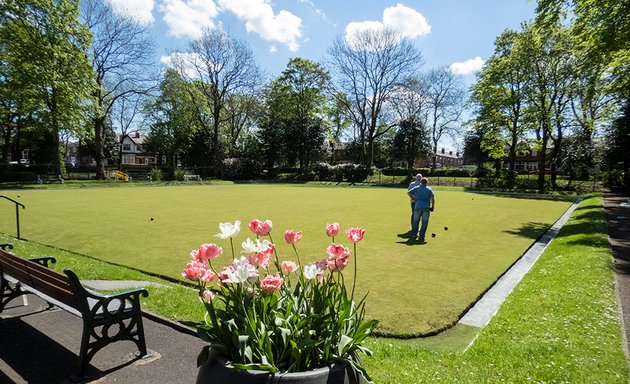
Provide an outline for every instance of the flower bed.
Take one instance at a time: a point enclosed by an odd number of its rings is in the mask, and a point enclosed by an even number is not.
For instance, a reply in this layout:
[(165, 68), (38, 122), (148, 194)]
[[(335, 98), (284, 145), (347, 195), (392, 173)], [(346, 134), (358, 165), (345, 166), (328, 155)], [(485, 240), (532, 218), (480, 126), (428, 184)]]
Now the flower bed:
[[(223, 248), (216, 244), (204, 244), (190, 253), (191, 259), (181, 275), (197, 283), (201, 300), (207, 311), (206, 323), (199, 326), (200, 335), (210, 344), (200, 353), (198, 364), (205, 362), (211, 347), (236, 368), (262, 370), (272, 372), (301, 372), (336, 364), (348, 364), (369, 379), (356, 354), (360, 351), (367, 354), (372, 353), (361, 344), (372, 332), (377, 324), (376, 320), (365, 321), (365, 297), (355, 303), (354, 292), (356, 280), (356, 244), (363, 239), (365, 229), (352, 227), (346, 231), (347, 238), (352, 244), (353, 250), (334, 241), (340, 230), (337, 223), (327, 224), (325, 233), (333, 240), (326, 250), (327, 256), (318, 262), (302, 265), (296, 245), (302, 237), (301, 231), (285, 230), (284, 241), (293, 246), (295, 259), (280, 261), (271, 235), (272, 221), (253, 220), (247, 225), (256, 238), (248, 238), (241, 243), (242, 249), (238, 257), (234, 250), (234, 240), (240, 232), (240, 221), (219, 224), (219, 238), (229, 240), (233, 263), (217, 270), (212, 261), (223, 254)], [(349, 290), (343, 272), (349, 264), (353, 254), (355, 266)]]

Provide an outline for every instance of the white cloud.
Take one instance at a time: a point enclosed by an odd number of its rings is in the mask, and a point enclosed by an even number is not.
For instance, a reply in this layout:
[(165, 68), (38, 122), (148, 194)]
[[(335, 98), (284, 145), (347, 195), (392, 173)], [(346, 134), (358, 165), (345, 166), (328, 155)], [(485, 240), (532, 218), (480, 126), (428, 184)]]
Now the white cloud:
[(247, 32), (254, 32), (267, 41), (276, 42), (286, 45), (289, 50), (293, 52), (298, 50), (300, 46), (298, 42), (302, 35), (301, 29), (302, 21), (300, 18), (285, 10), (281, 10), (276, 15), (271, 5), (266, 0), (217, 0), (223, 10), (229, 11), (245, 22)]
[(188, 78), (199, 78), (197, 68), (204, 68), (204, 61), (197, 53), (181, 52), (174, 52), (167, 56), (161, 56), (160, 61), (163, 65), (173, 68)]
[(168, 25), (170, 34), (176, 37), (186, 37), (197, 38), (201, 36), (205, 28), (215, 28), (214, 20), (219, 14), (217, 7), (213, 0), (163, 0), (160, 6), (160, 11), (164, 13), (163, 20)]
[(154, 4), (154, 0), (107, 0), (107, 2), (115, 13), (122, 16), (128, 17), (142, 24), (147, 25), (154, 22), (153, 12)]
[(346, 40), (350, 41), (354, 35), (366, 30), (376, 30), (389, 29), (398, 32), (402, 37), (413, 38), (431, 33), (431, 27), (424, 16), (415, 10), (399, 3), (394, 7), (388, 7), (383, 11), (383, 21), (374, 21), (352, 22), (348, 24), (345, 31)]
[(290, 51), (297, 51), (300, 47), (299, 40), (302, 36), (301, 28), (303, 23), (300, 18), (285, 10), (275, 13), (271, 5), (265, 0), (161, 0), (160, 11), (164, 13), (163, 19), (169, 28), (169, 34), (178, 37), (186, 37), (197, 38), (201, 36), (205, 28), (216, 28), (215, 21), (222, 12), (230, 12), (245, 23), (246, 30), (257, 34), (265, 40), (286, 45)]
[(478, 55), (475, 58), (467, 60), (463, 62), (457, 62), (450, 65), (450, 71), (453, 73), (463, 75), (468, 75), (476, 72), (482, 69), (484, 62)]
[(394, 7), (389, 7), (384, 10), (383, 15), (383, 24), (387, 27), (399, 31), (402, 35), (413, 39), (419, 36), (427, 35), (431, 32), (431, 28), (426, 19), (422, 14), (411, 8), (409, 8), (400, 3), (399, 3)]

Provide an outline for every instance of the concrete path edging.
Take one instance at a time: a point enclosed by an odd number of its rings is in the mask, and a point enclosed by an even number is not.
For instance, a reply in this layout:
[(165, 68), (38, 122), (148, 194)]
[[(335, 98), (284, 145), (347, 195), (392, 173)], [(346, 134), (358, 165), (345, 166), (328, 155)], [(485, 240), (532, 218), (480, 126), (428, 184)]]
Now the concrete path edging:
[(571, 205), (546, 233), (537, 240), (517, 262), (513, 264), (511, 268), (497, 280), (495, 284), (476, 302), (474, 306), (467, 311), (458, 323), (479, 328), (485, 327), (495, 315), (503, 303), (523, 277), (532, 267), (549, 244), (555, 237), (559, 231), (566, 223), (573, 212), (579, 204), (580, 199)]

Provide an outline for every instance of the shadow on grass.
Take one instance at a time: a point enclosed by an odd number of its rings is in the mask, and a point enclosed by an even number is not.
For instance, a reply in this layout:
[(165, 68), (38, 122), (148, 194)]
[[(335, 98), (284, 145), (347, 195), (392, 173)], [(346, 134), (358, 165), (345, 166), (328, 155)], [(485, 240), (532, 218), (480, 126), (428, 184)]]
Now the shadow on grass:
[(398, 244), (404, 244), (408, 246), (419, 245), (423, 245), (427, 243), (426, 241), (421, 240), (416, 237), (410, 237), (409, 233), (405, 233), (401, 234), (396, 235), (405, 240), (395, 242)]
[(541, 200), (564, 201), (573, 202), (580, 197), (573, 193), (563, 194), (542, 194), (531, 192), (522, 192), (490, 191), (492, 190), (487, 191), (475, 190), (477, 189), (464, 188), (464, 191), (468, 193), (486, 195), (491, 195), (496, 197), (511, 198), (519, 199), (536, 200)]
[(549, 227), (549, 225), (545, 223), (534, 222), (530, 222), (523, 225), (519, 228), (507, 230), (503, 231), (503, 232), (527, 238), (534, 239), (538, 239), (541, 235), (545, 233)]

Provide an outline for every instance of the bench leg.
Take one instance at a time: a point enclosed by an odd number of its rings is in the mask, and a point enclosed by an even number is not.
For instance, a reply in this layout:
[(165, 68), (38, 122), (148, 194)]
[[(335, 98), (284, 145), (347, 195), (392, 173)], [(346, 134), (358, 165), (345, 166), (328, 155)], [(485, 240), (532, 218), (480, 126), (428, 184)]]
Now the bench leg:
[[(84, 318), (84, 323), (79, 358), (79, 366), (77, 372), (77, 377), (84, 377), (90, 361), (99, 350), (113, 342), (124, 340), (129, 340), (135, 343), (138, 349), (140, 357), (147, 356), (147, 351), (141, 312), (132, 317), (106, 324), (93, 324)], [(109, 335), (110, 326), (119, 326), (118, 332), (114, 335)]]
[(139, 352), (141, 357), (147, 355), (147, 351), (145, 338), (143, 324), (141, 315), (138, 315), (136, 320), (137, 322), (136, 326), (137, 328), (137, 332), (136, 336), (138, 341), (137, 340), (136, 344), (138, 346)]
[(22, 290), (19, 283), (16, 283), (13, 287), (0, 273), (0, 313), (2, 312), (7, 304), (14, 299), (20, 296), (23, 296), (23, 300), (24, 306), (28, 304), (26, 297), (26, 292)]

